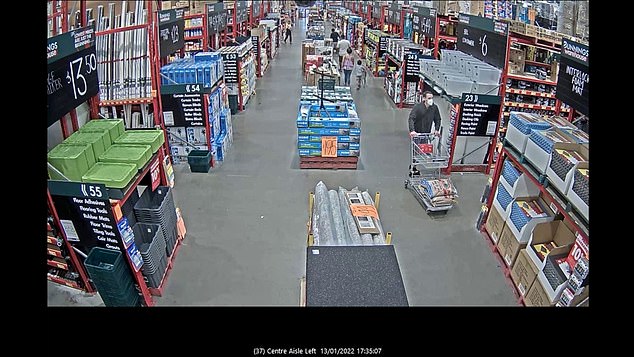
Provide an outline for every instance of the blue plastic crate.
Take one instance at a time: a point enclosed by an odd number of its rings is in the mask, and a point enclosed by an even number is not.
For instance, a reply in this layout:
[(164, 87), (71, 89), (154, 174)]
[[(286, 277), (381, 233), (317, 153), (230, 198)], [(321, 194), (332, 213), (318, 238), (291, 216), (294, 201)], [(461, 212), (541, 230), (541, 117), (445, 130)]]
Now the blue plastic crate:
[[(510, 116), (509, 125), (513, 126), (521, 132), (526, 135), (530, 134), (532, 130), (543, 130), (548, 129), (552, 126), (547, 122), (543, 121), (539, 115), (525, 113), (511, 112)], [(536, 119), (541, 120), (538, 122), (529, 122), (523, 119), (520, 115), (526, 115), (531, 116)]]
[(508, 183), (509, 183), (512, 187), (519, 178), (521, 174), (520, 174), (519, 170), (517, 170), (509, 160), (505, 160), (503, 168), (502, 175)]
[(510, 194), (505, 188), (502, 184), (498, 184), (497, 194), (495, 199), (500, 203), (504, 210), (506, 210), (508, 206), (513, 200), (512, 196)]

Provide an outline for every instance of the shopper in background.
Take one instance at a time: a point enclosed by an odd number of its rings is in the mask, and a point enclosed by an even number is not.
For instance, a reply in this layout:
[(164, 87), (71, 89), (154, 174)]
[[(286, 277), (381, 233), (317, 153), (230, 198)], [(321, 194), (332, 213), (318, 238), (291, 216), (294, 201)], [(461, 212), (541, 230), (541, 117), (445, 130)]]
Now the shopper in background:
[(366, 70), (364, 65), (363, 67), (362, 60), (358, 58), (357, 63), (355, 70), (355, 73), (357, 81), (357, 90), (360, 90), (362, 83), (365, 88), (366, 84)]
[(348, 48), (349, 50), (351, 45), (350, 43), (347, 39), (343, 38), (341, 39), (340, 39), (337, 45), (337, 46), (339, 50), (338, 55), (339, 53), (339, 61), (340, 67), (343, 67), (342, 62), (343, 57), (347, 54)]
[(347, 51), (341, 60), (342, 64), (341, 66), (344, 72), (344, 86), (350, 86), (350, 79), (352, 71), (354, 68), (354, 58), (352, 54), (352, 49), (348, 47)]
[(339, 35), (336, 31), (335, 28), (332, 28), (330, 38), (332, 39), (333, 53), (333, 57), (336, 52), (337, 54), (337, 47), (339, 39)]
[(285, 37), (283, 42), (286, 43), (287, 40), (290, 40), (290, 44), (292, 44), (292, 33), (291, 28), (292, 26), (290, 22), (288, 22), (285, 27)]

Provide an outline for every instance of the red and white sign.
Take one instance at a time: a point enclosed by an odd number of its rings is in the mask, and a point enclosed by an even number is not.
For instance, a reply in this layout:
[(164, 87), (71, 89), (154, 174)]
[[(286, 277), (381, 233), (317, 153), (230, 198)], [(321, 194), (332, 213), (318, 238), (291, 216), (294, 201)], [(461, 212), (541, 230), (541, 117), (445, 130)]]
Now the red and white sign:
[(159, 185), (160, 183), (160, 176), (159, 161), (157, 158), (151, 165), (150, 171), (151, 173), (151, 177), (152, 183), (151, 188), (153, 192)]
[(573, 270), (578, 260), (582, 257), (586, 257), (586, 259), (589, 259), (589, 244), (587, 240), (581, 235), (577, 234), (577, 237), (575, 243), (570, 252), (566, 260), (568, 264), (571, 271)]

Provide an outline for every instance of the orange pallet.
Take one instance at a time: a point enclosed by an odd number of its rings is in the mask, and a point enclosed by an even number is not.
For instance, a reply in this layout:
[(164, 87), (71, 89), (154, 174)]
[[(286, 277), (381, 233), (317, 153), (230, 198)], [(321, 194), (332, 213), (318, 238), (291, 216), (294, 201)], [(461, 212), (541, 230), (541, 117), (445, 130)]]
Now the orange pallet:
[(334, 158), (312, 157), (300, 157), (300, 169), (357, 169), (358, 157), (338, 157)]

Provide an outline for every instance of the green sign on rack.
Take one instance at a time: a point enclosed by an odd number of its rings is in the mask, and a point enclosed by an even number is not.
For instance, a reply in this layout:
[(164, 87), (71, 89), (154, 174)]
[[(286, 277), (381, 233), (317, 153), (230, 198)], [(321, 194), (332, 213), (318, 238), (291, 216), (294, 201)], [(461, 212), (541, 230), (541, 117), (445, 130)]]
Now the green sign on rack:
[(102, 184), (60, 181), (48, 180), (48, 187), (51, 194), (57, 196), (80, 197), (95, 199), (100, 200), (106, 200), (110, 198), (106, 186)]

